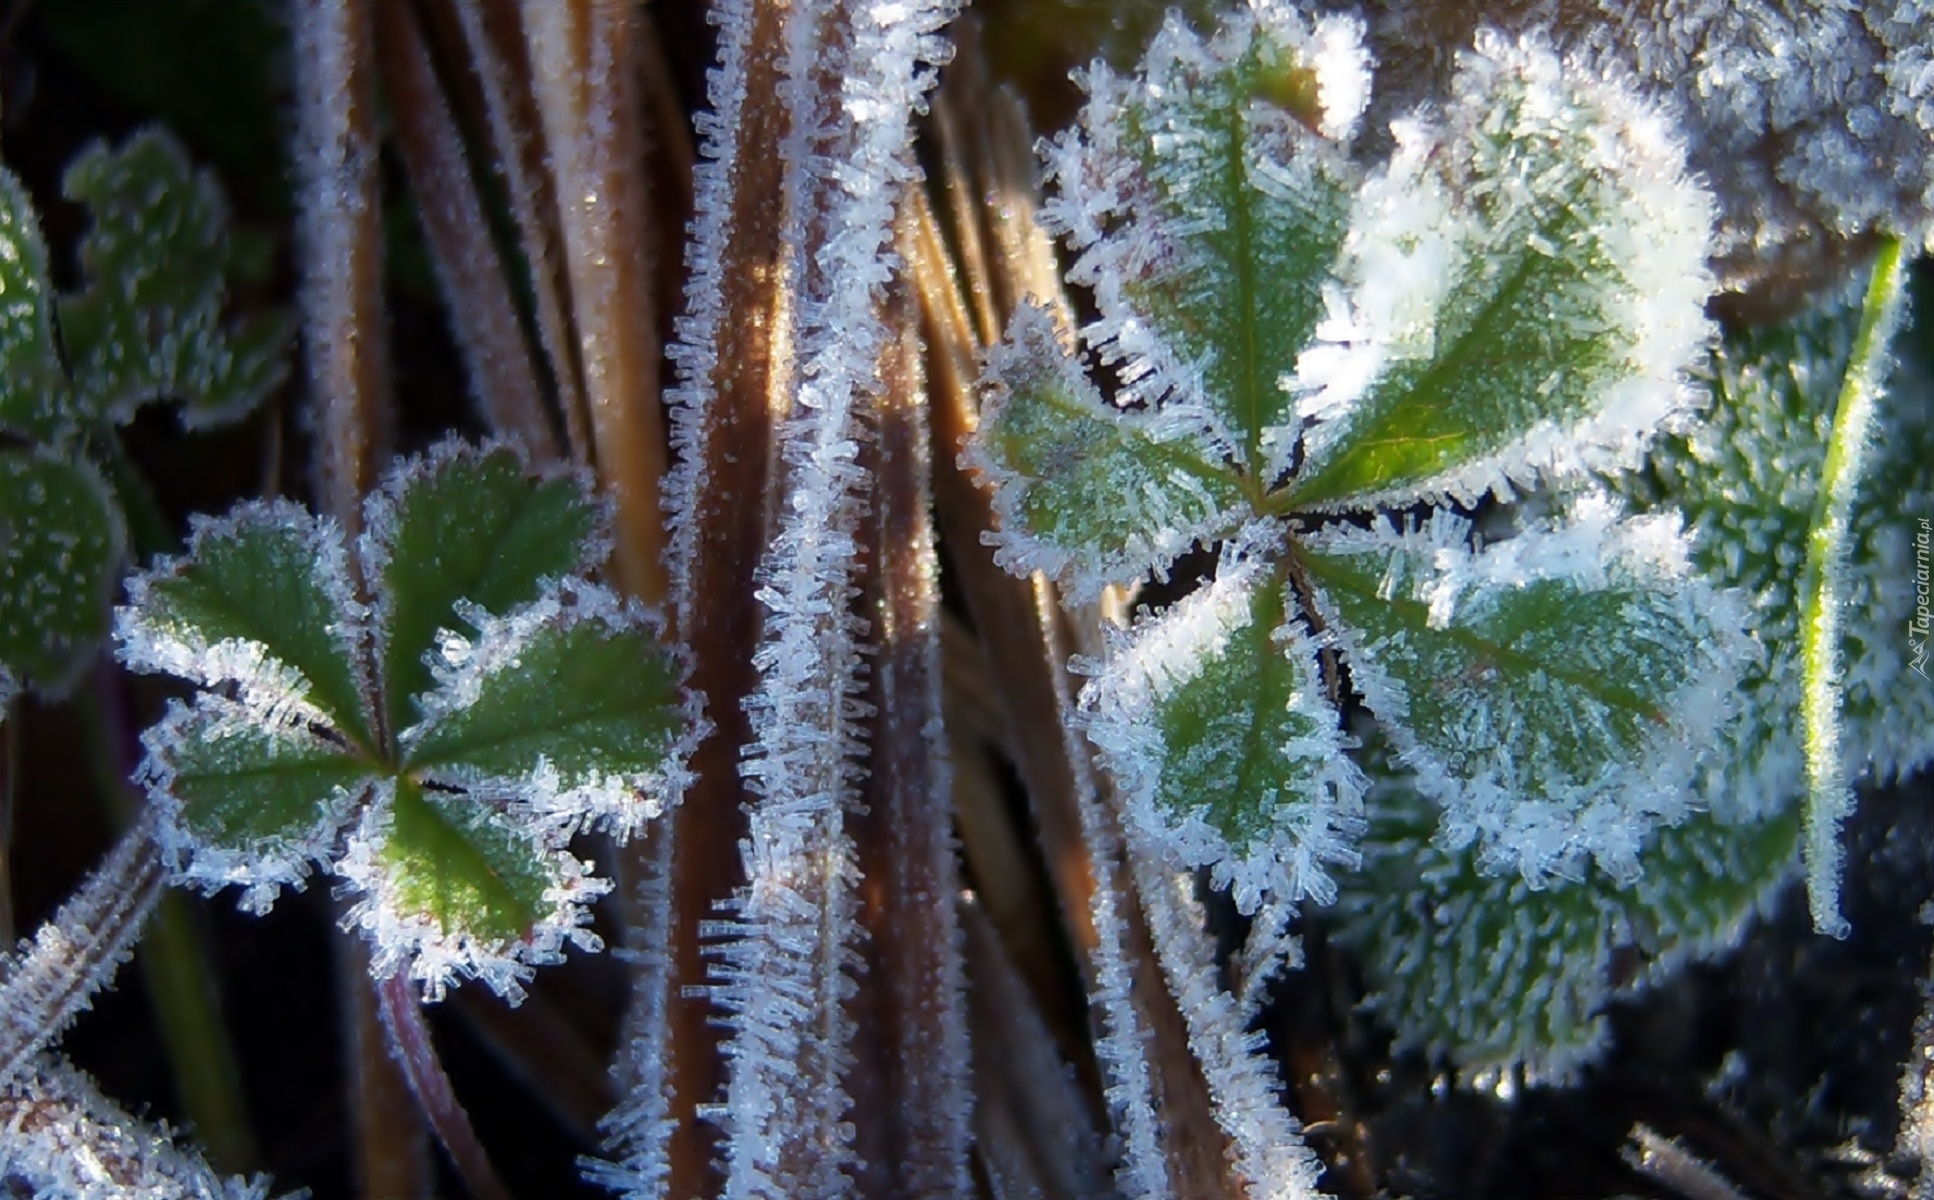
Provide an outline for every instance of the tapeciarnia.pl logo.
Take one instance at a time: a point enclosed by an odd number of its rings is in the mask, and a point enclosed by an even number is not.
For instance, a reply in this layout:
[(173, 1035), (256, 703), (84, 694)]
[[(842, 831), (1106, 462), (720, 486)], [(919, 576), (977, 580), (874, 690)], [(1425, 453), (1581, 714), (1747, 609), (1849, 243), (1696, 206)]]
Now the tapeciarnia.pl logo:
[(1927, 668), (1930, 626), (1930, 519), (1921, 517), (1915, 537), (1915, 569), (1914, 573), (1915, 607), (1909, 621), (1908, 636), (1911, 669), (1928, 679)]

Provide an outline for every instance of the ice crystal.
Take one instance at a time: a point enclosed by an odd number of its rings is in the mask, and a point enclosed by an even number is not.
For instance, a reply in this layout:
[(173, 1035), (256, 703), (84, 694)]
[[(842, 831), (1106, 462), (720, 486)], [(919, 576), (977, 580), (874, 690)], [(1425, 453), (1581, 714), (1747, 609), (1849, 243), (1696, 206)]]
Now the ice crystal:
[(117, 627), (123, 660), (136, 669), (174, 673), (206, 688), (143, 735), (147, 753), (138, 773), (162, 815), (161, 841), (179, 877), (208, 889), (243, 885), (242, 907), (259, 912), (316, 865), (334, 871), (359, 898), (346, 919), (369, 936), (380, 976), (406, 970), (435, 999), (452, 980), (473, 976), (514, 1000), (533, 965), (556, 960), (565, 941), (595, 947), (586, 905), (609, 888), (568, 850), (571, 835), (592, 826), (630, 837), (678, 791), (697, 716), (680, 697), (682, 665), (658, 646), (655, 623), (637, 606), (572, 576), (593, 560), (603, 522), (572, 478), (532, 479), (514, 452), (449, 443), (397, 468), (366, 504), (357, 565), (379, 591), (373, 609), (355, 598), (345, 538), (334, 523), (285, 502), (245, 504), (221, 520), (199, 520), (187, 552), (133, 578)]
[[(861, 623), (851, 606), (865, 478), (856, 461), (862, 407), (874, 393), (888, 339), (881, 313), (895, 207), (913, 173), (910, 118), (946, 49), (936, 33), (953, 12), (951, 3), (852, 0), (794, 7), (780, 20), (780, 109), (788, 129), (780, 151), (784, 271), (791, 280), (787, 333), (797, 361), (786, 377), (779, 440), (783, 461), (777, 526), (758, 570), (765, 627), (754, 659), (761, 681), (746, 703), (753, 736), (742, 770), (753, 799), (741, 853), (748, 882), (733, 904), (715, 995), (728, 1012), (728, 1083), (719, 1119), (727, 1132), (725, 1195), (736, 1198), (839, 1194), (849, 1189), (855, 1164), (843, 1077), (851, 1061), (852, 1018), (848, 1009), (858, 963), (854, 848), (842, 814), (858, 797)], [(721, 121), (742, 98), (753, 8), (729, 4), (715, 14), (726, 52), (711, 85)], [(695, 292), (695, 328), (723, 316), (706, 308), (711, 282)], [(707, 193), (733, 165), (727, 158), (707, 164), (699, 188)], [(700, 230), (701, 262), (719, 234)], [(704, 350), (687, 350), (684, 361), (703, 369)]]
[(1637, 460), (1649, 436), (1690, 403), (1685, 376), (1707, 334), (1709, 200), (1689, 179), (1665, 120), (1618, 81), (1563, 60), (1545, 39), (1484, 33), (1462, 54), (1446, 106), (1404, 120), (1388, 163), (1366, 173), (1347, 146), (1368, 86), (1358, 24), (1261, 0), (1203, 39), (1172, 16), (1132, 81), (1096, 65), (1079, 126), (1044, 149), (1059, 193), (1044, 215), (1080, 252), (1071, 277), (1093, 288), (1099, 314), (1080, 337), (1121, 379), (1115, 410), (1100, 399), (1039, 314), (1024, 308), (987, 363), (981, 428), (961, 458), (997, 490), (997, 556), (1011, 570), (1049, 570), (1078, 598), (1168, 564), (1193, 542), (1226, 542), (1215, 583), (1137, 624), (1097, 665), (1081, 699), (1089, 734), (1117, 782), (1130, 830), (1233, 890), (1241, 910), (1333, 894), (1324, 864), (1350, 861), (1361, 785), (1317, 650), (1342, 650), (1358, 693), (1446, 811), (1446, 837), (1533, 882), (1599, 865), (1629, 879), (1646, 829), (1680, 819), (1739, 653), (1732, 612), (1689, 570), (1678, 525), (1589, 505), (1484, 549), (1455, 515), (1324, 525), (1328, 514), (1495, 497)]
[[(1684, 515), (1695, 568), (1736, 596), (1760, 651), (1741, 660), (1734, 716), (1719, 727), (1715, 751), (1696, 768), (1690, 797), (1698, 809), (1680, 824), (1649, 830), (1636, 852), (1643, 873), (1625, 880), (1595, 866), (1535, 890), (1523, 878), (1485, 875), (1471, 849), (1453, 849), (1439, 833), (1439, 813), (1411, 777), (1373, 765), (1363, 872), (1343, 879), (1343, 935), (1367, 963), (1378, 1010), (1407, 1042), (1444, 1047), (1473, 1063), (1520, 1063), (1561, 1075), (1588, 1059), (1605, 1038), (1605, 1002), (1734, 942), (1738, 930), (1798, 869), (1805, 770), (1800, 739), (1799, 583), (1827, 451), (1835, 398), (1852, 357), (1861, 311), (1861, 289), (1848, 286), (1784, 323), (1727, 333), (1700, 374), (1701, 420), (1656, 442), (1645, 470), (1611, 480), (1638, 507)], [(1900, 645), (1914, 622), (1917, 516), (1934, 508), (1928, 326), (1922, 321), (1895, 339), (1896, 367), (1876, 401), (1878, 437), (1850, 512), (1840, 645), (1846, 667), (1838, 690), (1844, 752), (1851, 766), (1887, 781), (1934, 762), (1934, 694)], [(1387, 763), (1387, 742), (1378, 736), (1372, 748)]]

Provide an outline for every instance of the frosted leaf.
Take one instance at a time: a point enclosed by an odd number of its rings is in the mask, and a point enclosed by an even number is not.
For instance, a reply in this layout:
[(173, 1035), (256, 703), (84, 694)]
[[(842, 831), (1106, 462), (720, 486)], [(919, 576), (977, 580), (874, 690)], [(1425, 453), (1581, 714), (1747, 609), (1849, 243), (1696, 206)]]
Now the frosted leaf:
[(113, 589), (124, 551), (124, 532), (119, 508), (98, 472), (84, 460), (69, 461), (38, 451), (0, 449), (0, 666), (45, 696), (63, 696), (92, 658), (108, 631)]
[(1645, 826), (1683, 817), (1688, 786), (1726, 708), (1737, 667), (1739, 613), (1689, 574), (1678, 524), (1664, 516), (1617, 521), (1603, 501), (1581, 503), (1562, 525), (1539, 525), (1478, 553), (1466, 548), (1466, 523), (1444, 512), (1399, 533), (1385, 517), (1369, 530), (1346, 529), (1310, 535), (1298, 553), (1315, 586), (1318, 612), (1347, 654), (1353, 681), (1427, 794), (1445, 805), (1447, 844), (1461, 846), (1477, 838), (1485, 867), (1515, 866), (1535, 885), (1549, 875), (1576, 876), (1589, 856), (1621, 881), (1631, 879)]
[(1362, 840), (1363, 870), (1342, 879), (1338, 932), (1365, 966), (1372, 992), (1369, 1007), (1395, 1028), (1400, 1043), (1448, 1052), (1463, 1067), (1524, 1065), (1540, 1076), (1566, 1076), (1595, 1057), (1607, 1038), (1603, 1006), (1616, 996), (1666, 977), (1683, 963), (1733, 945), (1743, 924), (1791, 877), (1798, 858), (1798, 804), (1737, 821), (1698, 811), (1678, 825), (1653, 827), (1638, 852), (1640, 875), (1623, 882), (1596, 865), (1586, 865), (1577, 879), (1553, 879), (1536, 889), (1520, 874), (1486, 871), (1471, 848), (1450, 849), (1438, 832), (1440, 813), (1406, 772), (1396, 769), (1382, 738), (1366, 738), (1367, 770), (1377, 782), (1365, 797), (1370, 823)]
[(90, 1080), (52, 1053), (35, 1059), (25, 1074), (0, 1088), (0, 1130), (0, 1194), (57, 1200), (266, 1200), (270, 1184), (266, 1177), (223, 1177), (214, 1172), (195, 1150), (164, 1127), (157, 1128), (135, 1118), (99, 1092)]
[(422, 985), (426, 1000), (440, 1000), (451, 982), (473, 977), (515, 1004), (535, 966), (560, 962), (566, 941), (593, 951), (602, 945), (589, 929), (590, 903), (609, 889), (609, 882), (588, 875), (589, 865), (574, 858), (556, 831), (534, 827), (498, 810), (488, 797), (427, 789), (405, 775), (368, 807), (337, 869), (353, 890), (364, 893), (345, 918), (345, 925), (361, 929), (373, 944), (372, 973), (382, 979), (407, 968), (409, 977)]
[(72, 432), (74, 422), (66, 393), (65, 378), (56, 354), (51, 322), (46, 247), (41, 235), (37, 215), (25, 190), (12, 173), (0, 167), (0, 431), (43, 441)]
[(1344, 234), (1355, 177), (1344, 153), (1369, 89), (1368, 63), (1354, 22), (1332, 17), (1311, 23), (1285, 3), (1261, 3), (1230, 15), (1206, 45), (1173, 13), (1150, 47), (1140, 79), (1122, 79), (1098, 64), (1084, 79), (1090, 95), (1079, 126), (1048, 147), (1048, 176), (1060, 192), (1043, 210), (1044, 222), (1082, 250), (1069, 278), (1094, 288), (1101, 316), (1083, 335), (1108, 360), (1120, 360), (1129, 398), (1151, 402), (1171, 398), (1213, 414), (1250, 475), (1273, 474), (1265, 460), (1265, 434), (1289, 416), (1290, 400), (1278, 387), (1322, 316), (1321, 290)]
[(1056, 340), (1048, 313), (1026, 304), (1017, 310), (1004, 343), (990, 352), (983, 381), (980, 425), (961, 457), (962, 465), (980, 472), (991, 485), (1000, 529), (989, 535), (997, 563), (1020, 575), (1037, 569), (1064, 582), (1071, 602), (1091, 599), (1104, 586), (1162, 568), (1197, 542), (1209, 542), (1238, 521), (1244, 500), (1237, 478), (1222, 462), (1206, 414), (1174, 403), (1152, 413), (1124, 412), (1108, 405)]
[(668, 777), (682, 770), (695, 722), (681, 700), (682, 665), (659, 644), (654, 626), (639, 608), (592, 584), (554, 585), (506, 619), (490, 618), (474, 607), (458, 612), (481, 630), (472, 643), (450, 643), (435, 689), (423, 699), (423, 720), (400, 735), (402, 765), (428, 780), (514, 792), (531, 806), (533, 818), (571, 828), (595, 822), (626, 838), (662, 808)]
[(1215, 887), (1231, 887), (1239, 911), (1252, 914), (1262, 901), (1334, 896), (1326, 866), (1355, 860), (1350, 847), (1363, 780), (1344, 754), (1337, 713), (1323, 694), (1313, 643), (1299, 625), (1281, 568), (1264, 560), (1272, 533), (1254, 526), (1226, 549), (1214, 583), (1179, 602), (1114, 646), (1080, 697), (1088, 735), (1113, 779), (1127, 826), (1191, 867), (1210, 867)]
[(96, 142), (69, 165), (63, 182), (66, 197), (90, 207), (94, 220), (79, 249), (86, 288), (58, 301), (62, 341), (72, 364), (76, 393), (88, 411), (124, 421), (140, 404), (164, 398), (181, 399), (183, 424), (191, 429), (232, 421), (251, 410), (285, 380), (293, 323), (284, 313), (224, 319), (226, 276), (232, 266), (226, 202), (210, 173), (194, 171), (183, 148), (167, 132), (148, 128), (113, 149)]
[(1298, 508), (1366, 507), (1448, 497), (1464, 502), (1585, 466), (1632, 462), (1659, 422), (1687, 405), (1681, 373), (1694, 362), (1709, 329), (1701, 308), (1713, 285), (1704, 264), (1711, 221), (1711, 201), (1685, 176), (1682, 153), (1664, 120), (1619, 84), (1583, 75), (1536, 38), (1515, 43), (1486, 31), (1461, 66), (1442, 122), (1400, 122), (1393, 159), (1360, 193), (1340, 266), (1342, 290), (1290, 383), (1302, 414), (1317, 419), (1289, 495)]
[(438, 630), (457, 629), (460, 599), (498, 617), (537, 598), (543, 581), (588, 570), (602, 558), (606, 548), (599, 509), (587, 499), (587, 482), (566, 475), (537, 479), (514, 451), (504, 446), (477, 448), (454, 438), (394, 468), (367, 502), (360, 548), (366, 574), (375, 583), (379, 602), (374, 617), (389, 729), (402, 730), (416, 722), (422, 693), (431, 686), (431, 662)]
[(245, 502), (220, 519), (196, 517), (186, 555), (163, 560), (128, 580), (128, 604), (116, 613), (121, 657), (132, 669), (172, 673), (206, 686), (237, 683), (242, 701), (272, 723), (292, 716), (327, 721), (362, 748), (373, 750), (362, 667), (363, 609), (352, 593), (340, 528), (286, 501)]
[(233, 884), (247, 888), (238, 905), (249, 912), (266, 912), (282, 884), (300, 885), (313, 863), (327, 864), (379, 767), (298, 725), (262, 721), (253, 711), (213, 694), (203, 694), (192, 707), (174, 701), (165, 718), (142, 734), (146, 755), (135, 778), (148, 792), (162, 822), (157, 837), (175, 866), (177, 878), (212, 892)]

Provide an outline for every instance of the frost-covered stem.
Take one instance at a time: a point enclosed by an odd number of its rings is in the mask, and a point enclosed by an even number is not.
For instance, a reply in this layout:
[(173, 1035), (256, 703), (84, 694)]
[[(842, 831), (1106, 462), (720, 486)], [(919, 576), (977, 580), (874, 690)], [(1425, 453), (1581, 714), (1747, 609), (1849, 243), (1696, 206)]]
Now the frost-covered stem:
[(556, 190), (575, 329), (599, 472), (616, 505), (617, 573), (627, 591), (655, 605), (667, 596), (659, 487), (667, 466), (659, 374), (660, 348), (651, 276), (653, 233), (644, 169), (645, 139), (636, 75), (638, 68), (636, 14), (630, 6), (582, 0), (525, 0), (522, 10), (536, 100)]
[(1919, 1172), (1912, 1195), (1915, 1200), (1934, 1200), (1934, 971), (1922, 985), (1927, 1001), (1914, 1027), (1912, 1044), (1902, 1070), (1899, 1092), (1900, 1127), (1896, 1137), (1894, 1152), (1897, 1159), (1918, 1163)]
[(1665, 1138), (1645, 1124), (1639, 1124), (1630, 1132), (1631, 1144), (1622, 1151), (1622, 1157), (1635, 1170), (1687, 1200), (1746, 1200), (1745, 1195), (1723, 1178), (1713, 1166), (1688, 1152), (1676, 1139)]
[[(222, 1018), (210, 954), (191, 899), (185, 893), (163, 887), (156, 897), (154, 917), (137, 940), (137, 965), (154, 1009), (184, 1111), (201, 1142), (215, 1162), (236, 1170), (252, 1168), (257, 1156), (241, 1086), (240, 1070)], [(89, 733), (89, 766), (114, 820), (128, 829), (140, 824), (147, 798), (131, 781), (141, 751), (135, 733), (126, 722), (124, 677), (103, 661), (93, 671), (92, 687), (77, 698), (77, 709)]]
[(125, 832), (106, 858), (40, 928), (0, 962), (0, 1083), (7, 1082), (57, 1037), (131, 954), (145, 921), (155, 906), (164, 875), (150, 817), (145, 817)]
[(674, 993), (672, 935), (674, 912), (671, 889), (673, 879), (672, 832), (668, 821), (653, 822), (635, 859), (624, 946), (615, 953), (633, 967), (633, 991), (612, 1073), (623, 1098), (600, 1122), (610, 1160), (582, 1159), (585, 1177), (629, 1200), (649, 1200), (666, 1195), (671, 1169), (670, 1146), (678, 1128), (670, 1113), (673, 1071), (678, 1048), (672, 1040), (668, 1005)]
[(455, 119), (437, 77), (412, 6), (405, 4), (376, 5), (376, 42), (391, 108), (395, 144), (416, 197), (423, 233), (446, 303), (477, 407), (495, 433), (519, 439), (538, 462), (556, 462), (559, 453), (503, 264), (492, 239)]
[[(910, 117), (943, 50), (934, 36), (951, 5), (852, 1), (786, 10), (779, 23), (780, 92), (791, 128), (781, 148), (782, 268), (796, 281), (791, 350), (796, 363), (783, 419), (783, 496), (777, 533), (760, 569), (767, 626), (755, 659), (762, 680), (747, 702), (754, 737), (742, 769), (754, 797), (742, 854), (748, 874), (721, 957), (718, 998), (728, 1012), (728, 1087), (720, 1118), (727, 1131), (727, 1197), (833, 1196), (849, 1191), (856, 1166), (844, 1079), (853, 1061), (849, 1010), (857, 961), (856, 872), (844, 813), (857, 797), (860, 722), (865, 714), (858, 679), (862, 625), (851, 609), (858, 547), (854, 536), (868, 481), (855, 462), (861, 408), (876, 387), (886, 338), (879, 309), (891, 265), (890, 229), (896, 203), (912, 174)], [(742, 9), (724, 18), (750, 22)]]
[[(870, 668), (871, 752), (866, 815), (855, 822), (863, 878), (862, 919), (870, 933), (866, 971), (871, 984), (855, 1001), (879, 1016), (881, 1035), (860, 1040), (859, 1058), (878, 1062), (884, 1088), (878, 1104), (859, 1106), (860, 1138), (875, 1173), (891, 1176), (885, 1195), (964, 1199), (972, 1189), (967, 1167), (970, 1096), (954, 841), (949, 802), (951, 783), (941, 705), (939, 567), (930, 516), (930, 455), (915, 301), (903, 276), (890, 291), (887, 309), (893, 340), (886, 349), (870, 454), (862, 456), (875, 483), (872, 511), (864, 523), (871, 576), (863, 598), (878, 649)], [(868, 1123), (882, 1128), (883, 1137), (868, 1137)]]
[(517, 47), (516, 39), (492, 28), (491, 9), (500, 17), (499, 26), (513, 24), (515, 13), (503, 3), (487, 4), (487, 0), (456, 0), (453, 9), (481, 91), (494, 165), (503, 177), (508, 204), (519, 233), (519, 245), (526, 259), (535, 305), (536, 327), (553, 379), (573, 458), (587, 464), (594, 456), (584, 410), (582, 376), (565, 317), (565, 306), (550, 226), (542, 214), (551, 210), (543, 172), (535, 160), (529, 97), (519, 86), (505, 53)]
[(1136, 844), (1131, 833), (1130, 865), (1162, 971), (1188, 1030), (1189, 1046), (1205, 1077), (1216, 1121), (1232, 1146), (1234, 1167), (1245, 1179), (1250, 1200), (1308, 1200), (1316, 1196), (1320, 1165), (1303, 1141), (1299, 1124), (1278, 1099), (1279, 1083), (1263, 1050), (1264, 1034), (1246, 1030), (1242, 1007), (1219, 985), (1213, 948), (1204, 929), (1204, 916), (1192, 893), (1194, 875), (1163, 866), (1167, 856), (1160, 846)]
[(1842, 854), (1838, 840), (1840, 823), (1852, 807), (1851, 787), (1842, 751), (1839, 698), (1841, 684), (1840, 641), (1852, 504), (1863, 475), (1874, 412), (1890, 361), (1889, 348), (1903, 312), (1906, 265), (1900, 238), (1886, 238), (1876, 256), (1860, 322), (1833, 421), (1806, 550), (1806, 562), (1799, 593), (1803, 720), (1808, 793), (1804, 847), (1810, 907), (1816, 931), (1843, 938), (1849, 929), (1837, 903)]
[(301, 0), (291, 6), (292, 57), (297, 77), (297, 117), (294, 152), (300, 209), (298, 228), (303, 278), (299, 292), (317, 436), (316, 475), (321, 506), (353, 536), (360, 529), (361, 502), (385, 460), (391, 397), (382, 298), (382, 231), (378, 197), (371, 25), (374, 9), (356, 0)]
[(47, 1200), (102, 1200), (110, 1196), (183, 1197), (195, 1200), (261, 1200), (269, 1190), (267, 1179), (221, 1178), (198, 1155), (176, 1143), (170, 1135), (142, 1123), (101, 1094), (87, 1078), (53, 1054), (43, 1054), (30, 1061), (0, 1091), (0, 1180), (25, 1187), (30, 1195)]
[(377, 1009), (391, 1055), (400, 1067), (420, 1107), (472, 1195), (481, 1200), (508, 1200), (509, 1194), (499, 1179), (438, 1059), (420, 1005), (416, 989), (405, 972), (397, 971), (375, 982)]
[(1096, 1116), (1069, 1066), (1061, 1056), (1033, 998), (983, 908), (968, 901), (960, 906), (968, 969), (977, 1148), (999, 1196), (1034, 1195), (1057, 1197), (1094, 1196), (1109, 1190), (1109, 1173)]

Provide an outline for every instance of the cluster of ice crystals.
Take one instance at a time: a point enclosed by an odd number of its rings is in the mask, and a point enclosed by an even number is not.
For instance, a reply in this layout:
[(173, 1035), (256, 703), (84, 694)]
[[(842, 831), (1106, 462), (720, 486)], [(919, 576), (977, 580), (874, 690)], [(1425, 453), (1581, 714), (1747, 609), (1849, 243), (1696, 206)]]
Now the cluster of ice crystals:
[(1255, 523), (1225, 547), (1215, 581), (1116, 642), (1081, 696), (1088, 734), (1113, 778), (1127, 827), (1153, 845), (1164, 845), (1188, 867), (1210, 866), (1215, 887), (1228, 887), (1239, 910), (1249, 915), (1265, 900), (1332, 899), (1336, 890), (1325, 869), (1334, 862), (1352, 865), (1362, 778), (1345, 754), (1336, 711), (1322, 694), (1314, 644), (1298, 627), (1293, 607), (1275, 629), (1256, 626), (1261, 614), (1282, 611), (1283, 601), (1258, 593), (1286, 586), (1267, 558), (1281, 534), (1269, 524)]
[[(862, 622), (850, 611), (866, 476), (856, 463), (861, 409), (875, 390), (887, 335), (879, 310), (892, 264), (891, 228), (902, 190), (914, 177), (910, 121), (947, 50), (937, 34), (955, 7), (943, 0), (836, 0), (789, 9), (781, 19), (782, 104), (791, 128), (781, 148), (785, 272), (792, 283), (785, 412), (780, 427), (782, 494), (777, 529), (761, 563), (757, 596), (767, 615), (755, 661), (761, 681), (746, 703), (754, 738), (741, 769), (754, 798), (741, 851), (747, 879), (724, 930), (715, 995), (728, 1014), (728, 1082), (719, 1120), (726, 1130), (726, 1195), (735, 1198), (838, 1194), (850, 1188), (854, 1157), (842, 1078), (851, 1058), (852, 1019), (847, 1009), (858, 964), (857, 871), (842, 812), (857, 799)], [(732, 5), (716, 14), (726, 55), (712, 80), (715, 102), (741, 104), (752, 11)], [(733, 165), (727, 158), (705, 164), (699, 188), (706, 195)], [(707, 138), (715, 148), (731, 131), (716, 126)], [(702, 368), (707, 351), (694, 350), (685, 361)]]
[(89, 1079), (55, 1056), (45, 1055), (0, 1088), (0, 1194), (33, 1196), (37, 1200), (266, 1200), (270, 1182), (263, 1176), (247, 1179), (220, 1176), (168, 1129), (150, 1126), (125, 1111), (98, 1091)]
[(1703, 263), (1712, 223), (1710, 199), (1685, 177), (1683, 152), (1663, 118), (1622, 85), (1560, 55), (1542, 37), (1509, 38), (1485, 29), (1462, 54), (1443, 114), (1396, 122), (1392, 158), (1361, 190), (1317, 343), (1300, 357), (1288, 385), (1315, 426), (1305, 438), (1305, 473), (1325, 465), (1382, 410), (1375, 393), (1436, 383), (1442, 404), (1486, 410), (1510, 437), (1485, 446), (1487, 453), (1349, 500), (1351, 507), (1445, 496), (1463, 502), (1590, 466), (1635, 462), (1651, 432), (1691, 403), (1683, 376), (1711, 331), (1701, 309), (1714, 284)]

